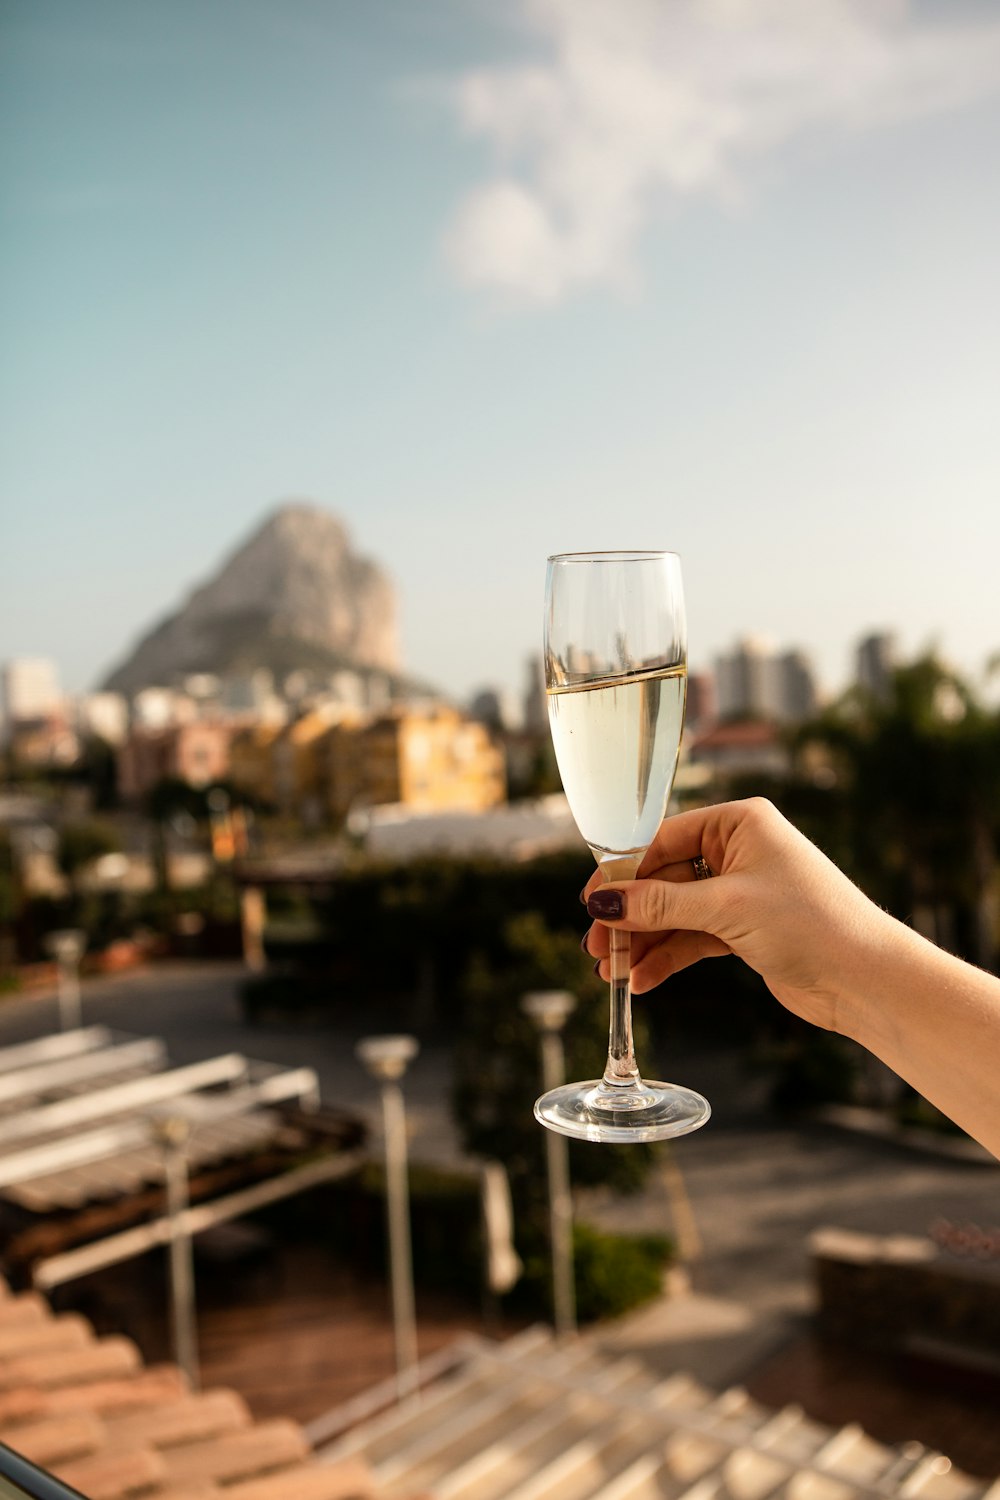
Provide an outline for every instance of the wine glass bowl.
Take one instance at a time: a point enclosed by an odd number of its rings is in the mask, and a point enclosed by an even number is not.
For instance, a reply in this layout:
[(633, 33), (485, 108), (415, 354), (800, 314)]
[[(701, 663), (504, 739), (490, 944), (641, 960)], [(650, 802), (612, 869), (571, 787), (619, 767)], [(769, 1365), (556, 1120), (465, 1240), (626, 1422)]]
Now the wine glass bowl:
[[(561, 778), (573, 815), (606, 880), (632, 880), (664, 816), (675, 773), (683, 725), (687, 668), (686, 627), (679, 557), (670, 551), (557, 554), (548, 560), (545, 625), (545, 677), (550, 726)], [(595, 1141), (636, 1141), (668, 1138), (699, 1128), (711, 1115), (708, 1103), (690, 1088), (641, 1080), (632, 1047), (629, 933), (611, 928), (611, 1018), (608, 1061), (602, 1079), (554, 1088), (535, 1102), (536, 1119), (562, 1134)]]

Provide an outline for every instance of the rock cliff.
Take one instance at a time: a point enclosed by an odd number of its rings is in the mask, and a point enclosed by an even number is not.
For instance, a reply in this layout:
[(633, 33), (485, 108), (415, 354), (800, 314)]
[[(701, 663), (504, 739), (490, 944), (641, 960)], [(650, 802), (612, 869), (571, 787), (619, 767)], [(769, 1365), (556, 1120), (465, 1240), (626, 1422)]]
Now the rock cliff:
[(374, 563), (353, 553), (345, 526), (331, 514), (311, 504), (295, 502), (281, 506), (221, 567), (214, 577), (193, 592), (183, 606), (151, 629), (103, 686), (129, 695), (151, 685), (174, 685), (190, 674), (207, 672), (224, 676), (264, 667), (280, 674), (303, 669), (319, 673), (347, 667), (376, 669), (395, 675), (399, 670), (394, 589), (386, 574)]

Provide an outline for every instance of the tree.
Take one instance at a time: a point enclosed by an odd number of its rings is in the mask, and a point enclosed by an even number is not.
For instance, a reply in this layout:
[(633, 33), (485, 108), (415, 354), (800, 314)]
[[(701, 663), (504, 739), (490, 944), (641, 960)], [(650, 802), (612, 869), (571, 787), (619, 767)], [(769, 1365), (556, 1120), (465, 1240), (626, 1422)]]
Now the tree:
[[(520, 998), (529, 991), (550, 989), (571, 990), (579, 1001), (564, 1030), (567, 1077), (594, 1078), (602, 1074), (608, 1051), (608, 988), (581, 957), (576, 933), (551, 930), (537, 912), (524, 912), (504, 924), (502, 956), (474, 954), (466, 975), (461, 1026), (455, 1054), (455, 1115), (468, 1152), (501, 1160), (507, 1168), (515, 1201), (524, 1214), (538, 1213), (545, 1205), (544, 1133), (533, 1117), (532, 1104), (541, 1090), (538, 1034), (533, 1022), (521, 1011)], [(640, 1187), (654, 1159), (653, 1148), (645, 1144), (595, 1148), (588, 1143), (571, 1142), (573, 1179), (577, 1184), (606, 1182), (625, 1192)], [(637, 1054), (650, 1055), (644, 1016), (633, 1016)]]
[(997, 842), (1000, 837), (1000, 714), (983, 706), (968, 683), (929, 654), (895, 672), (884, 703), (855, 689), (797, 735), (799, 756), (819, 748), (836, 778), (825, 807), (831, 819), (824, 842), (875, 899), (943, 945), (958, 949), (977, 962), (991, 965), (996, 951)]
[(57, 860), (61, 871), (67, 878), (74, 891), (78, 889), (80, 877), (84, 871), (102, 856), (121, 851), (121, 841), (117, 831), (111, 824), (95, 819), (88, 819), (67, 824), (60, 830)]

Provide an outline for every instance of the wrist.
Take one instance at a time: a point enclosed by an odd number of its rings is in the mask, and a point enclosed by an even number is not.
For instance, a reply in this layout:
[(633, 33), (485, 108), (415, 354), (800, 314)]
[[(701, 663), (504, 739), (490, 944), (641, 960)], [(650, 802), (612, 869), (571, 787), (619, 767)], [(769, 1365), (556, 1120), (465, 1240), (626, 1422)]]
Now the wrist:
[(919, 962), (918, 950), (934, 949), (909, 928), (879, 908), (872, 908), (864, 917), (863, 926), (843, 945), (844, 962), (833, 989), (835, 1031), (881, 1056), (891, 1045), (900, 1024), (898, 1001), (906, 993), (911, 966)]

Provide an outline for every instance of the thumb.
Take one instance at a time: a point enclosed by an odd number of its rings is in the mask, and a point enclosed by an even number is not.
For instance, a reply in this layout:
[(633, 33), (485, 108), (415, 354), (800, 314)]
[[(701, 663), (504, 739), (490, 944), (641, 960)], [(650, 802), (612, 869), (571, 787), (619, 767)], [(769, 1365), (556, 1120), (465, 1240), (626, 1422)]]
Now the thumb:
[(721, 912), (719, 876), (709, 880), (680, 883), (657, 879), (610, 883), (596, 889), (586, 902), (588, 915), (609, 926), (629, 931), (661, 931), (675, 929), (716, 933)]

